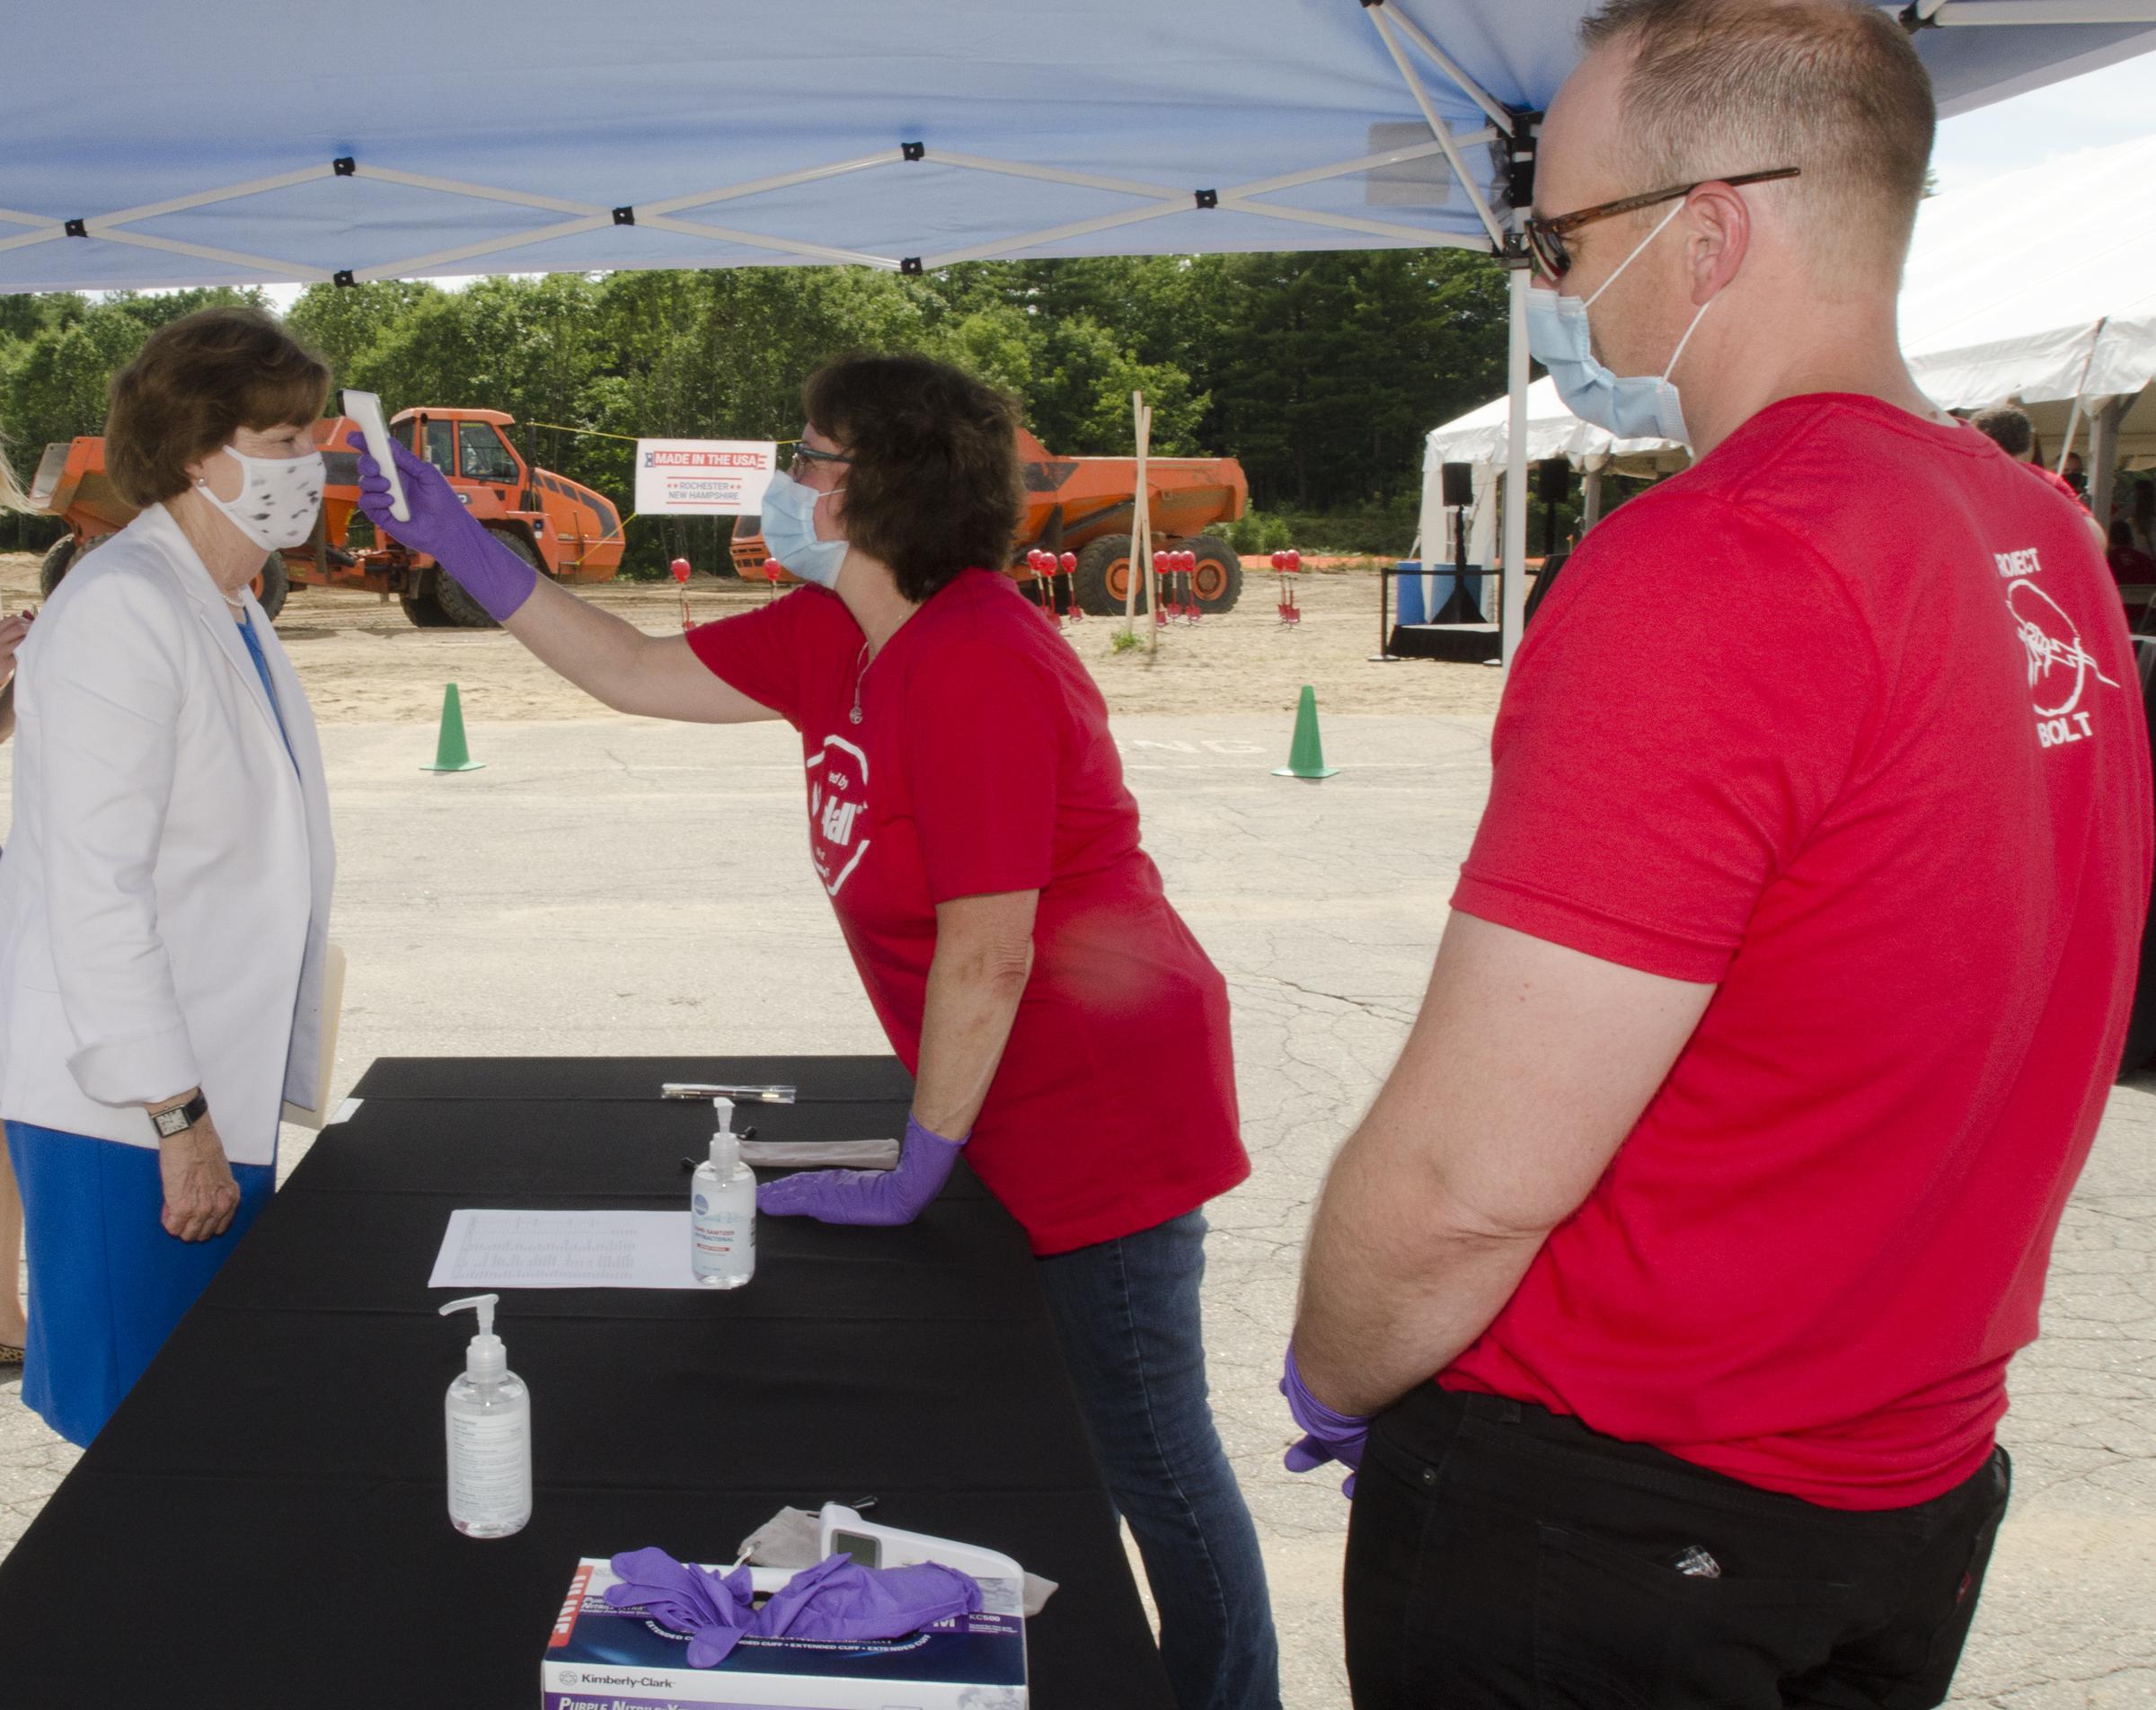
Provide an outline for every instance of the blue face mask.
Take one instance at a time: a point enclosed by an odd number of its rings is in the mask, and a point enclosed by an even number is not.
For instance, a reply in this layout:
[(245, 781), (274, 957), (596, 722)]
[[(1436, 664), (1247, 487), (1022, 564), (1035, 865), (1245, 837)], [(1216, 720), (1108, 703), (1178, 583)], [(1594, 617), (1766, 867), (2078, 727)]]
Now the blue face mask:
[(774, 472), (762, 502), (761, 531), (768, 553), (796, 577), (829, 589), (834, 588), (849, 547), (845, 539), (824, 541), (817, 537), (814, 513), (820, 494), (791, 478), (785, 472)]
[(1683, 208), (1680, 201), (1593, 295), (1584, 299), (1538, 286), (1528, 291), (1527, 328), (1531, 353), (1546, 367), (1564, 403), (1580, 419), (1603, 428), (1620, 438), (1658, 438), (1690, 445), (1678, 391), (1669, 376), (1710, 303), (1701, 306), (1660, 376), (1618, 376), (1595, 356), (1587, 312), (1590, 306)]

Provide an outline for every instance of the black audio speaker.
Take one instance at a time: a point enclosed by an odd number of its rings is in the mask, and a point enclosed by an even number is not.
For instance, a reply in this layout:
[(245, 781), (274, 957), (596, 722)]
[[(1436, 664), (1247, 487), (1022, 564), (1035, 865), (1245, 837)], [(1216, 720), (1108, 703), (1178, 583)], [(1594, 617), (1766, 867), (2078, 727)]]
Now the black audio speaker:
[(1535, 466), (1535, 498), (1546, 504), (1560, 504), (1568, 496), (1570, 480), (1569, 464), (1563, 458), (1542, 461)]
[(1471, 507), (1474, 501), (1472, 464), (1448, 462), (1441, 464), (1443, 504), (1448, 507)]

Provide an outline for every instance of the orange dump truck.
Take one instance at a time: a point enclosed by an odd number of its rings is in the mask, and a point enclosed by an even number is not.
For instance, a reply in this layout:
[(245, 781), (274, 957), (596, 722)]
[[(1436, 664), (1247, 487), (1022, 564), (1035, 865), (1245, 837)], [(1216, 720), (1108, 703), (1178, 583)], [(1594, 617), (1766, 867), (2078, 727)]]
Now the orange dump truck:
[[(1025, 516), (1008, 571), (1017, 578), (1027, 578), (1026, 554), (1037, 549), (1077, 555), (1072, 589), (1082, 610), (1095, 616), (1122, 613), (1130, 578), (1136, 473), (1135, 459), (1108, 457), (1054, 458), (1029, 431), (1019, 434), (1027, 498)], [(1188, 550), (1197, 559), (1192, 584), (1199, 607), (1208, 614), (1232, 610), (1241, 594), (1242, 573), (1236, 551), (1209, 529), (1243, 516), (1248, 499), (1247, 480), (1233, 458), (1151, 457), (1146, 465), (1155, 551)], [(735, 527), (731, 550), (737, 573), (751, 579), (761, 576), (768, 555), (755, 516), (744, 516)], [(1144, 587), (1139, 588), (1136, 609), (1145, 610)]]
[[(393, 434), (446, 474), (473, 514), (528, 562), (556, 579), (579, 582), (610, 579), (618, 570), (624, 545), (618, 510), (604, 495), (527, 463), (508, 436), (512, 417), (489, 410), (427, 408), (402, 410), (392, 420)], [(327, 477), (321, 524), (309, 544), (269, 556), (254, 586), (266, 612), (274, 619), (291, 584), (350, 588), (399, 596), (409, 617), (420, 627), (491, 627), (492, 620), (429, 558), (379, 536), (358, 508), (357, 457), (344, 443), (356, 424), (340, 416), (315, 423), (313, 438), (324, 454)], [(65, 518), (69, 530), (45, 555), (40, 585), (48, 595), (75, 561), (137, 514), (106, 477), (102, 437), (83, 436), (48, 446), (29, 492), (32, 508)]]

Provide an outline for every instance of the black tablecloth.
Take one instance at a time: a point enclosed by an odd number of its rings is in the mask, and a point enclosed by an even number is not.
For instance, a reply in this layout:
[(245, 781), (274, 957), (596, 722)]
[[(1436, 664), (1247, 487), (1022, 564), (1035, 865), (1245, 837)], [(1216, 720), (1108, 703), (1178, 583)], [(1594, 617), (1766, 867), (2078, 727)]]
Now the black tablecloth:
[(0, 1706), (535, 1706), (541, 1653), (577, 1558), (655, 1544), (686, 1560), (732, 1561), (740, 1538), (780, 1507), (877, 1497), (879, 1520), (1001, 1549), (1065, 1587), (1028, 1630), (1036, 1706), (1167, 1706), (1169, 1694), (1020, 1230), (965, 1168), (918, 1222), (902, 1230), (836, 1230), (793, 1219), (761, 1222), (755, 1282), (736, 1293), (577, 1290), (506, 1292), (497, 1327), (534, 1396), (535, 1516), (515, 1538), (478, 1542), (457, 1535), (446, 1518), (442, 1400), (473, 1328), (469, 1313), (442, 1320), (426, 1281), (451, 1211), (460, 1207), (681, 1207), (711, 1127), (709, 1105), (657, 1101), (661, 1080), (793, 1081), (800, 1104), (741, 1107), (762, 1139), (894, 1136), (903, 1125), (907, 1079), (888, 1058), (397, 1061), (376, 1062), (358, 1084), (358, 1113), (323, 1133), (146, 1374), (0, 1569)]

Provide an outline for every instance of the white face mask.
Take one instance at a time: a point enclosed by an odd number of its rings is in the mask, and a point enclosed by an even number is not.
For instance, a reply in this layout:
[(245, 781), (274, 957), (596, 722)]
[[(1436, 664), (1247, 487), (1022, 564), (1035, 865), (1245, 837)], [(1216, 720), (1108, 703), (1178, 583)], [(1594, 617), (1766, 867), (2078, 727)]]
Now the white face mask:
[(1602, 427), (1620, 438), (1657, 438), (1690, 445), (1678, 390), (1669, 376), (1711, 302), (1701, 305), (1660, 375), (1618, 376), (1594, 354), (1587, 313), (1592, 304), (1683, 209), (1680, 200), (1594, 294), (1584, 299), (1541, 287), (1530, 288), (1527, 318), (1531, 352), (1546, 368), (1567, 407), (1582, 420)]
[(235, 499), (221, 499), (204, 481), (197, 480), (196, 489), (249, 539), (268, 553), (304, 544), (312, 534), (325, 484), (324, 459), (318, 451), (290, 458), (260, 458), (243, 454), (229, 445), (222, 449), (238, 463), (243, 472), (243, 488)]

